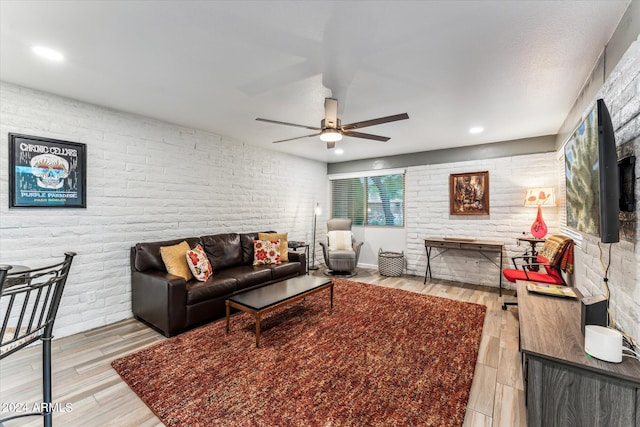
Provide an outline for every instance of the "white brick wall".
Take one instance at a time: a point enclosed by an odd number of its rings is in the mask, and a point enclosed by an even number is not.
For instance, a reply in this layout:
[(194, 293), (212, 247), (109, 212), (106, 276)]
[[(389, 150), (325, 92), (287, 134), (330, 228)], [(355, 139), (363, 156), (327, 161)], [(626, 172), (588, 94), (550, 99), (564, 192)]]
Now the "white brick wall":
[[(56, 327), (56, 336), (64, 336), (130, 317), (130, 281), (129, 248), (137, 242), (159, 240), (226, 232), (245, 232), (272, 229), (289, 232), (291, 239), (311, 241), (313, 210), (316, 201), (327, 207), (326, 164), (261, 149), (212, 134), (104, 108), (5, 83), (0, 83), (0, 262), (39, 266), (60, 260), (66, 250), (77, 252), (59, 312)], [(8, 209), (8, 132), (87, 143), (87, 209)], [(95, 302), (87, 302), (91, 292), (95, 292)], [(322, 224), (327, 220), (324, 215), (317, 223)]]
[[(618, 145), (634, 140), (636, 158), (640, 158), (640, 41), (636, 40), (630, 47), (604, 84), (596, 97), (604, 99), (612, 117), (613, 126), (616, 131), (616, 141)], [(625, 332), (640, 342), (640, 224), (636, 224), (636, 235), (635, 242), (623, 241), (611, 245), (611, 264), (609, 270), (609, 285), (611, 293), (610, 307), (615, 321)], [(604, 273), (600, 260), (599, 238), (585, 235), (582, 247), (576, 250), (576, 265), (575, 284), (585, 295), (604, 294)], [(636, 182), (635, 186), (636, 202), (636, 218), (640, 218), (640, 162), (636, 162)], [(609, 258), (609, 244), (602, 244), (603, 262), (607, 265)]]
[[(483, 160), (413, 167), (408, 168), (406, 177), (407, 273), (424, 276), (427, 261), (424, 240), (428, 237), (459, 237), (501, 241), (505, 242), (504, 265), (510, 262), (510, 257), (522, 253), (526, 247), (518, 245), (517, 239), (524, 232), (528, 233), (538, 211), (523, 206), (526, 189), (532, 187), (546, 186), (558, 188), (556, 169), (556, 153), (544, 153)], [(469, 283), (498, 287), (499, 281), (498, 267), (475, 251), (449, 251), (434, 259), (439, 250), (433, 249), (431, 266), (433, 277)], [(488, 171), (490, 186), (490, 216), (449, 216), (449, 175), (453, 173), (477, 172)], [(543, 217), (549, 228), (550, 233), (558, 232), (558, 207), (543, 209)], [(499, 263), (499, 255), (487, 253), (495, 262)], [(503, 280), (503, 287), (509, 283)]]

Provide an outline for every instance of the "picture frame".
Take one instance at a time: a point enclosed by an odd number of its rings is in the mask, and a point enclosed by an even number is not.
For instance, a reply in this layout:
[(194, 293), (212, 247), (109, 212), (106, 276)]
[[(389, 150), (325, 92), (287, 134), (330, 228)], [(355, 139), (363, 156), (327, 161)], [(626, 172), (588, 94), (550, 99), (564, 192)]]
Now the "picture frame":
[(86, 208), (86, 144), (28, 135), (9, 133), (9, 208)]
[(489, 215), (490, 211), (489, 184), (489, 171), (450, 174), (450, 215)]

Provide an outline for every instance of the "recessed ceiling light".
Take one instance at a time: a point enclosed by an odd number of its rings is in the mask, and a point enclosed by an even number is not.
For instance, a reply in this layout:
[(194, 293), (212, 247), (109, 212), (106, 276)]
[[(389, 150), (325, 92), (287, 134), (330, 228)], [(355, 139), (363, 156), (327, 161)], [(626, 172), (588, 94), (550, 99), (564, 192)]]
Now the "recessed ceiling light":
[(46, 47), (40, 46), (33, 46), (32, 49), (33, 52), (40, 56), (53, 61), (60, 61), (64, 60), (64, 56), (59, 52), (55, 50)]
[(483, 132), (484, 130), (484, 128), (482, 127), (476, 126), (478, 127), (473, 127), (469, 129), (469, 133), (474, 134), (478, 134)]
[(344, 150), (340, 148), (336, 149), (334, 151), (336, 155), (342, 155), (344, 152)]

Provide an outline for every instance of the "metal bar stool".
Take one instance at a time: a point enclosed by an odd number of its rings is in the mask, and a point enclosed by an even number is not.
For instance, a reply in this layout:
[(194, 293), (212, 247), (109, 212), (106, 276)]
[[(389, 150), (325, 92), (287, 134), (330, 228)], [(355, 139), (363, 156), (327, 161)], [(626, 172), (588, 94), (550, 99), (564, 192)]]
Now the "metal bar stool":
[(52, 426), (51, 344), (54, 322), (73, 258), (76, 254), (72, 252), (66, 252), (64, 261), (56, 264), (24, 271), (16, 271), (12, 273), (10, 266), (0, 266), (0, 282), (1, 286), (0, 309), (0, 360), (26, 347), (37, 340), (42, 340), (43, 376), (43, 402), (41, 406), (42, 412), (21, 413), (0, 419), (0, 426), (7, 421), (18, 418), (32, 416), (43, 416), (44, 426)]

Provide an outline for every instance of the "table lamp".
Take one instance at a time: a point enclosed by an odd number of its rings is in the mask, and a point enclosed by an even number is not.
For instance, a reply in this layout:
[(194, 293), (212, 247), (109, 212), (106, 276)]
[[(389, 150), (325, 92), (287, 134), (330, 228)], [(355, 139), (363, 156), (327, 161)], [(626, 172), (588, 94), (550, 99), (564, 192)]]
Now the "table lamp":
[(551, 207), (555, 206), (555, 197), (553, 188), (535, 188), (531, 189), (528, 189), (525, 198), (525, 206), (536, 207), (538, 209), (536, 218), (531, 227), (531, 232), (534, 237), (540, 239), (544, 238), (548, 231), (548, 229), (542, 217), (542, 207)]

